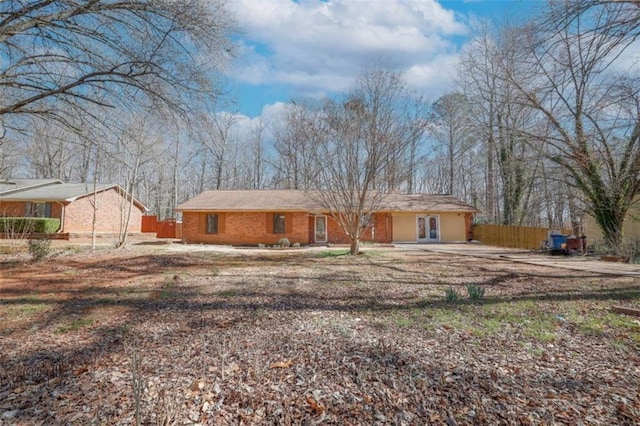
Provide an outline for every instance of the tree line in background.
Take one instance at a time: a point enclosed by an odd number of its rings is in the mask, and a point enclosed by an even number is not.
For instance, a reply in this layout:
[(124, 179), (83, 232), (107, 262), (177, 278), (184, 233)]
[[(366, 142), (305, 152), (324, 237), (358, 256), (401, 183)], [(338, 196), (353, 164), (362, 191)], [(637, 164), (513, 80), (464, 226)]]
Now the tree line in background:
[[(637, 52), (640, 34), (640, 6), (635, 1), (575, 0), (551, 2), (539, 18), (516, 26), (478, 25), (474, 39), (462, 52), (456, 90), (430, 102), (407, 88), (400, 72), (378, 63), (362, 69), (349, 92), (324, 100), (296, 99), (267, 118), (253, 121), (233, 112), (233, 105), (220, 90), (219, 74), (233, 54), (230, 34), (236, 29), (222, 2), (185, 2), (61, 2), (53, 10), (49, 2), (6, 2), (0, 9), (0, 55), (7, 60), (0, 71), (1, 104), (0, 176), (22, 175), (86, 182), (119, 182), (161, 217), (172, 217), (176, 204), (206, 189), (333, 189), (332, 194), (350, 194), (350, 199), (323, 199), (327, 205), (350, 203), (352, 209), (371, 210), (386, 191), (450, 193), (479, 208), (478, 222), (565, 228), (568, 224), (578, 234), (583, 213), (592, 214), (612, 248), (621, 246), (623, 222), (640, 188), (640, 76)], [(342, 227), (356, 233), (367, 219), (363, 213)], [(87, 31), (102, 22), (96, 35)]]

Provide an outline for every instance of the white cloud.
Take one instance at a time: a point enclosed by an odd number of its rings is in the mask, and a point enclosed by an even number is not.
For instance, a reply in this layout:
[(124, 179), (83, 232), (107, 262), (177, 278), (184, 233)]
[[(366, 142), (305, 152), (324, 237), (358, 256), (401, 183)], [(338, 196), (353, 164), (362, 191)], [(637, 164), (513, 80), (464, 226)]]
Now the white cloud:
[(449, 91), (453, 88), (459, 62), (459, 56), (456, 54), (443, 54), (435, 56), (431, 61), (425, 63), (421, 63), (410, 66), (405, 73), (405, 78), (409, 86), (429, 95), (430, 100), (435, 101), (435, 99)]
[(266, 129), (266, 130), (262, 137), (269, 138), (269, 127), (279, 121), (285, 114), (289, 104), (281, 102), (275, 102), (277, 103), (265, 105), (260, 116), (252, 118), (242, 114), (233, 114), (236, 120), (233, 125), (234, 133), (239, 140), (250, 140), (254, 138), (254, 132), (261, 126)]
[(640, 70), (640, 40), (637, 40), (628, 46), (627, 45), (625, 50), (617, 57), (614, 63), (614, 70), (631, 75), (635, 74), (637, 75)]
[[(440, 84), (452, 75), (450, 67), (456, 48), (450, 37), (466, 34), (467, 28), (456, 19), (454, 12), (445, 9), (434, 0), (380, 0), (376, 1), (334, 0), (326, 1), (314, 0), (295, 2), (291, 0), (235, 0), (230, 2), (244, 31), (240, 52), (241, 56), (232, 74), (240, 82), (254, 84), (287, 84), (306, 94), (347, 89), (360, 68), (373, 59), (382, 58), (392, 64), (408, 70), (416, 82), (420, 76), (432, 78)], [(445, 58), (446, 67), (434, 62)]]

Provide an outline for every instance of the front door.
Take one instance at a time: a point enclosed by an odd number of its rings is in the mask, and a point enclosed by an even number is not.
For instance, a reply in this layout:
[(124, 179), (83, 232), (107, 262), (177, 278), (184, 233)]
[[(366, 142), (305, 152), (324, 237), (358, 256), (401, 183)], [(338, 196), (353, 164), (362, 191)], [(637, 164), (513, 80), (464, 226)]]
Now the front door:
[(417, 242), (434, 242), (440, 240), (439, 235), (439, 225), (438, 216), (417, 216)]
[(326, 216), (315, 216), (314, 235), (314, 242), (319, 243), (327, 243), (327, 220)]

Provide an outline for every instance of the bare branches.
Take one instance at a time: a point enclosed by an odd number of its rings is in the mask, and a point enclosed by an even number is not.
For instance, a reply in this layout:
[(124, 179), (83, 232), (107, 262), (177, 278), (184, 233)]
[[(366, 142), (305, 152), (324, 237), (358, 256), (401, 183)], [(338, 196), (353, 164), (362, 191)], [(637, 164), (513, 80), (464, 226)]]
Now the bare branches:
[(519, 43), (526, 48), (520, 58), (530, 72), (528, 78), (511, 72), (513, 64), (508, 60), (500, 63), (504, 79), (518, 91), (516, 101), (542, 115), (550, 125), (552, 132), (542, 138), (548, 148), (547, 155), (569, 173), (574, 184), (581, 190), (594, 217), (602, 229), (609, 244), (615, 249), (622, 242), (622, 225), (627, 211), (637, 194), (640, 180), (640, 144), (634, 134), (640, 122), (638, 111), (638, 63), (624, 61), (628, 49), (640, 37), (640, 9), (634, 2), (618, 1), (570, 1), (552, 2), (546, 18), (538, 26), (519, 31)]
[(373, 67), (362, 72), (354, 90), (340, 101), (328, 101), (320, 114), (316, 116), (320, 120), (323, 137), (317, 139), (312, 151), (318, 166), (314, 181), (316, 191), (310, 191), (309, 196), (316, 199), (340, 226), (351, 241), (351, 254), (358, 254), (361, 235), (387, 193), (397, 189), (396, 167), (406, 156), (407, 151), (415, 140), (420, 138), (425, 129), (425, 120), (412, 114), (412, 110), (416, 105), (406, 91), (400, 74), (385, 67)]
[(229, 37), (234, 25), (221, 0), (210, 2), (191, 0), (182, 2), (161, 1), (65, 0), (67, 1), (3, 2), (0, 6), (0, 54), (4, 59), (0, 74), (0, 116), (10, 129), (20, 124), (11, 122), (16, 114), (48, 116), (83, 113), (97, 106), (121, 107), (128, 102), (132, 105), (158, 102), (176, 109), (186, 109), (195, 96), (204, 93), (215, 94), (213, 79), (216, 71), (220, 70), (232, 49)]

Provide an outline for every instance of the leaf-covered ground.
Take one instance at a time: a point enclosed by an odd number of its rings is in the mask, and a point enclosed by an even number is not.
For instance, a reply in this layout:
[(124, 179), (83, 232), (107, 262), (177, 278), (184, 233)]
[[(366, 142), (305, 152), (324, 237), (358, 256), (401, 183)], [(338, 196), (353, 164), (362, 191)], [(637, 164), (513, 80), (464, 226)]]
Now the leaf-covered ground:
[[(640, 318), (609, 312), (613, 304), (640, 308), (640, 285), (635, 278), (621, 278), (486, 259), (389, 248), (371, 249), (354, 258), (327, 250), (254, 251), (238, 250), (228, 253), (173, 251), (166, 247), (137, 247), (122, 251), (66, 252), (38, 264), (8, 258), (0, 262), (0, 424), (133, 424), (137, 416), (145, 424), (398, 424), (490, 424), (640, 424)], [(470, 301), (465, 290), (468, 284), (484, 286), (486, 293), (480, 301)], [(460, 291), (461, 301), (447, 304), (444, 293), (450, 286)]]

